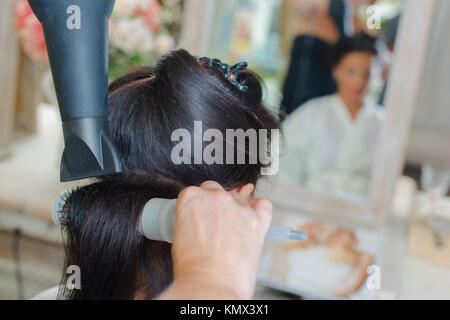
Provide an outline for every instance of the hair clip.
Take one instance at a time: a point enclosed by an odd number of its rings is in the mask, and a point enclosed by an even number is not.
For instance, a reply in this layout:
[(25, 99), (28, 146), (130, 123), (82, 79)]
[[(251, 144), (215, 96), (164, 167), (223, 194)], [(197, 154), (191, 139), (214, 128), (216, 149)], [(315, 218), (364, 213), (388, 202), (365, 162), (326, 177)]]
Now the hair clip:
[(206, 67), (213, 68), (217, 70), (232, 84), (242, 92), (246, 92), (248, 90), (248, 86), (244, 85), (239, 82), (238, 76), (239, 72), (247, 68), (248, 63), (244, 61), (238, 63), (230, 67), (227, 63), (223, 63), (218, 59), (211, 59), (207, 57), (196, 57), (199, 62), (206, 62)]

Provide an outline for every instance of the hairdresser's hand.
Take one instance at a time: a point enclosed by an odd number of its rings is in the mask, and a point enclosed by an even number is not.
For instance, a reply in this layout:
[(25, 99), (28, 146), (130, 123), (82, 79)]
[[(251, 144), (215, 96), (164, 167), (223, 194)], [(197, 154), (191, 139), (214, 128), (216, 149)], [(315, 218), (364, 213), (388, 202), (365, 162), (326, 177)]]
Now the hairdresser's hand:
[(174, 267), (175, 286), (179, 282), (185, 286), (185, 295), (181, 294), (178, 298), (190, 299), (250, 299), (254, 291), (258, 269), (265, 237), (270, 225), (272, 214), (272, 204), (267, 200), (259, 199), (247, 200), (254, 187), (253, 185), (247, 185), (238, 191), (226, 192), (217, 182), (204, 182), (200, 187), (188, 187), (180, 193), (177, 204), (177, 218), (172, 251)]

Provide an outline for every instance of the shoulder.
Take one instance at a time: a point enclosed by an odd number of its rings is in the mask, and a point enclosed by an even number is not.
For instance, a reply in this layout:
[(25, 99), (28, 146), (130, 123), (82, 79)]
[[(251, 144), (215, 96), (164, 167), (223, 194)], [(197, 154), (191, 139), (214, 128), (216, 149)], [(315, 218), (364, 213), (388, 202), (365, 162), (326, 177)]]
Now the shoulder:
[(331, 107), (331, 103), (333, 103), (333, 99), (335, 99), (335, 95), (328, 95), (321, 97), (312, 99), (306, 102), (300, 106), (290, 115), (286, 119), (284, 125), (286, 129), (297, 126), (303, 123), (309, 123), (311, 118), (317, 119), (317, 116), (323, 113)]

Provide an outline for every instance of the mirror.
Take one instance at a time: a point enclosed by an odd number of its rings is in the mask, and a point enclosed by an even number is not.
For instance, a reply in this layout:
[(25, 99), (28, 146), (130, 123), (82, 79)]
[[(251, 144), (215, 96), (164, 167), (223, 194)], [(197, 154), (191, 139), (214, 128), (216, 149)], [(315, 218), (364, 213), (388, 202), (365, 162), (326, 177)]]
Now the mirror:
[[(232, 63), (242, 60), (248, 61), (250, 67), (263, 77), (265, 85), (265, 103), (276, 111), (284, 112), (282, 145), (279, 174), (259, 184), (259, 195), (270, 197), (274, 206), (273, 222), (308, 232), (308, 241), (301, 243), (289, 242), (267, 244), (260, 271), (259, 282), (278, 289), (311, 297), (373, 297), (380, 292), (363, 285), (370, 271), (376, 275), (387, 256), (396, 257), (389, 261), (394, 265), (400, 256), (397, 246), (385, 247), (386, 235), (382, 229), (391, 211), (391, 202), (404, 159), (407, 138), (423, 61), (426, 49), (417, 50), (419, 43), (426, 43), (434, 4), (419, 1), (385, 0), (265, 0), (232, 0), (228, 1), (214, 1), (209, 20), (209, 32), (203, 35), (204, 54)], [(395, 286), (395, 273), (389, 273), (381, 283), (386, 291)], [(422, 22), (420, 26), (412, 22), (419, 17)]]
[[(371, 174), (380, 132), (386, 115), (384, 104), (385, 85), (390, 67), (399, 18), (402, 8), (402, 1), (285, 0), (260, 1), (240, 0), (216, 2), (209, 54), (226, 61), (247, 60), (251, 68), (261, 75), (266, 85), (266, 103), (276, 109), (281, 107), (286, 117), (283, 123), (284, 134), (279, 173), (274, 179), (287, 186), (358, 201), (368, 198)], [(338, 41), (345, 36), (351, 39)]]

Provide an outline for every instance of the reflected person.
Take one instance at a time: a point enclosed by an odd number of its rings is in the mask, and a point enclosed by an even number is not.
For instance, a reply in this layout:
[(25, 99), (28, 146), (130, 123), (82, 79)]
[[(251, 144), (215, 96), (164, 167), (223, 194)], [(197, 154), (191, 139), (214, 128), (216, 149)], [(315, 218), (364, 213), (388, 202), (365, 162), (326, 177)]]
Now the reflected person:
[(341, 192), (355, 194), (363, 194), (367, 192), (371, 168), (379, 133), (384, 117), (384, 111), (375, 104), (366, 94), (370, 78), (371, 65), (376, 52), (374, 40), (365, 34), (361, 33), (349, 38), (343, 38), (332, 48), (331, 61), (333, 76), (337, 84), (337, 90), (334, 94), (310, 100), (288, 117), (284, 123), (284, 142), (280, 165), (279, 180), (290, 185), (301, 186), (314, 190)]

